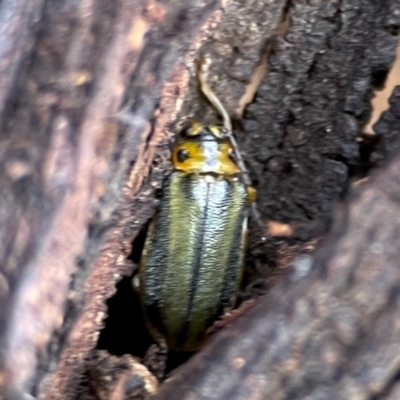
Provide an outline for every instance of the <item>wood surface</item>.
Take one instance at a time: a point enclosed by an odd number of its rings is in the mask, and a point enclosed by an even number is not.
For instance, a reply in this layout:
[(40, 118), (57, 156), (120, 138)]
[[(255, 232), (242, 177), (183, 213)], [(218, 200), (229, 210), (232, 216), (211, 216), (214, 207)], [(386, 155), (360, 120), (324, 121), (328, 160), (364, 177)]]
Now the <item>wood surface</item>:
[[(170, 171), (169, 146), (179, 120), (189, 115), (206, 122), (217, 122), (219, 117), (198, 91), (194, 62), (203, 54), (210, 54), (212, 62), (209, 81), (233, 118), (236, 136), (257, 190), (263, 226), (251, 222), (249, 234), (248, 273), (243, 299), (253, 298), (254, 305), (225, 325), (195, 356), (178, 368), (161, 386), (156, 398), (209, 399), (396, 399), (399, 395), (399, 311), (400, 91), (394, 89), (389, 108), (375, 125), (376, 136), (362, 134), (369, 117), (374, 88), (381, 87), (395, 57), (400, 23), (399, 0), (268, 0), (223, 1), (79, 0), (3, 0), (0, 5), (0, 388), (4, 399), (103, 399), (144, 398), (155, 391), (128, 396), (122, 388), (125, 374), (110, 391), (97, 392), (92, 366), (100, 338), (118, 282), (131, 275), (141, 252), (136, 239), (156, 210), (162, 180)], [(102, 353), (100, 358), (108, 370), (126, 368), (134, 376), (140, 370), (127, 355), (119, 361)], [(132, 320), (133, 330), (142, 328), (139, 315), (126, 302), (119, 305), (125, 321)], [(290, 227), (289, 233), (278, 237), (267, 228), (272, 221)], [(139, 382), (154, 382), (147, 376)]]

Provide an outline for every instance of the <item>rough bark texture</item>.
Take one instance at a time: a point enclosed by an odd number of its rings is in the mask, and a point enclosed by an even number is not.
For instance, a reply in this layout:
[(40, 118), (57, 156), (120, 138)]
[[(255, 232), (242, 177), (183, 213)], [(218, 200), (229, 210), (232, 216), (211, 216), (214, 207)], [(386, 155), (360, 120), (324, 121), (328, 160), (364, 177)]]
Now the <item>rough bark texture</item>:
[[(399, 89), (394, 90), (390, 109), (377, 124), (377, 139), (368, 141), (360, 136), (370, 110), (370, 100), (376, 79), (388, 70), (394, 57), (400, 23), (400, 2), (395, 0), (189, 1), (4, 0), (0, 5), (0, 354), (0, 397), (51, 399), (108, 398), (81, 388), (97, 382), (93, 368), (94, 351), (107, 314), (107, 301), (115, 292), (118, 280), (131, 274), (140, 250), (133, 241), (155, 211), (157, 190), (170, 169), (168, 145), (178, 118), (190, 115), (209, 121), (218, 118), (198, 92), (194, 63), (199, 54), (209, 53), (213, 59), (209, 81), (237, 122), (236, 135), (259, 193), (259, 207), (264, 221), (274, 220), (303, 227), (302, 234), (283, 240), (268, 238), (267, 228), (251, 227), (248, 262), (252, 277), (265, 282), (301, 248), (304, 252), (318, 225), (333, 216), (334, 226), (326, 240), (318, 247), (311, 274), (301, 280), (311, 256), (305, 256), (294, 262), (290, 280), (275, 285), (258, 304), (237, 319), (161, 386), (159, 398), (198, 398), (345, 399), (396, 398), (400, 351), (398, 342), (399, 300), (399, 242), (400, 160), (398, 156), (400, 121)], [(390, 154), (393, 161), (355, 194), (333, 215), (333, 210), (353, 178), (367, 174), (370, 167), (383, 165)], [(111, 398), (124, 398), (125, 374), (111, 390)], [(119, 368), (119, 361), (102, 355), (106, 369)], [(135, 363), (126, 355), (123, 368), (135, 371)], [(140, 322), (127, 303), (125, 317)]]

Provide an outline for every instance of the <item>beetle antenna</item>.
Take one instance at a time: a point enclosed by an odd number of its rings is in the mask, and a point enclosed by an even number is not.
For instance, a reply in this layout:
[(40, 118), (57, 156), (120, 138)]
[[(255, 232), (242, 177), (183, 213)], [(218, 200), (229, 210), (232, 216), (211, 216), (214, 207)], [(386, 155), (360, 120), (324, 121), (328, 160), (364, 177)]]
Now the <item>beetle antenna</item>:
[[(207, 55), (203, 55), (200, 59), (197, 66), (198, 70), (197, 72), (201, 90), (204, 95), (220, 114), (223, 120), (225, 134), (229, 139), (233, 147), (238, 166), (241, 171), (243, 182), (249, 189), (253, 186), (247, 169), (242, 156), (239, 150), (235, 137), (233, 136), (231, 120), (227, 111), (207, 82), (207, 78), (211, 61), (210, 57)], [(260, 223), (261, 219), (261, 216), (256, 207), (255, 200), (252, 203), (252, 211), (256, 220)]]
[(252, 185), (243, 159), (239, 151), (237, 143), (232, 133), (232, 125), (231, 120), (225, 108), (222, 103), (218, 98), (207, 82), (207, 78), (211, 61), (210, 57), (206, 55), (202, 56), (198, 64), (198, 78), (200, 83), (200, 87), (202, 92), (209, 101), (221, 115), (223, 119), (224, 128), (225, 134), (230, 140), (234, 150), (238, 165), (243, 175), (244, 183), (249, 186)]
[(207, 82), (207, 78), (211, 61), (210, 57), (207, 55), (205, 55), (200, 58), (198, 65), (198, 77), (200, 84), (201, 90), (206, 97), (215, 108), (219, 112), (223, 119), (224, 127), (227, 132), (232, 132), (232, 126), (230, 118), (227, 111)]

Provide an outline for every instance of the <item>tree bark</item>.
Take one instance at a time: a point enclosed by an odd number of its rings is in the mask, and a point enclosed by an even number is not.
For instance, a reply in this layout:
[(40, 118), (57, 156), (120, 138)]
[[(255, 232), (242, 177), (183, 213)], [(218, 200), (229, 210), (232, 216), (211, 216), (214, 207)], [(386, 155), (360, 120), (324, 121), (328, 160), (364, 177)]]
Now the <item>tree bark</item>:
[[(177, 372), (174, 379), (161, 385), (160, 398), (244, 398), (372, 398), (392, 398), (399, 389), (395, 381), (400, 351), (396, 342), (399, 277), (398, 215), (400, 158), (396, 157), (400, 124), (398, 88), (393, 94), (391, 108), (377, 124), (377, 139), (367, 144), (360, 134), (370, 112), (370, 101), (377, 77), (385, 74), (393, 61), (400, 23), (400, 4), (397, 0), (235, 1), (108, 1), (4, 0), (0, 6), (0, 187), (0, 385), (6, 398), (77, 399), (87, 360), (93, 353), (107, 314), (107, 301), (115, 292), (116, 282), (132, 273), (139, 251), (133, 240), (155, 212), (157, 192), (170, 169), (168, 145), (178, 120), (189, 115), (205, 121), (217, 121), (215, 113), (198, 91), (194, 61), (205, 52), (213, 58), (209, 81), (236, 122), (235, 133), (259, 194), (258, 203), (265, 227), (250, 226), (249, 279), (267, 281), (286, 272), (289, 260), (317, 234), (314, 227), (333, 217), (333, 228), (316, 251), (311, 273), (300, 279), (310, 255), (293, 261), (291, 274), (274, 285), (256, 306), (237, 319)], [(337, 213), (332, 212), (354, 179), (383, 164), (389, 157), (394, 157), (388, 166), (350, 196)], [(266, 224), (271, 220), (302, 227), (302, 234), (279, 240), (268, 236)]]

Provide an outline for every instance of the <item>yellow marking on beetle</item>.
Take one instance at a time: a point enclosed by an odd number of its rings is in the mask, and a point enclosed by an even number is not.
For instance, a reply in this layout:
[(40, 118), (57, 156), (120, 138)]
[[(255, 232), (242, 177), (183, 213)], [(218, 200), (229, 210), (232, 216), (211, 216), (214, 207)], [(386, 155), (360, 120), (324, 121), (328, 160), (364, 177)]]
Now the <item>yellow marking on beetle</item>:
[[(238, 174), (240, 171), (239, 167), (230, 159), (231, 147), (228, 143), (220, 143), (216, 149), (215, 152), (209, 153), (205, 151), (201, 143), (188, 141), (183, 141), (185, 142), (178, 143), (173, 150), (172, 159), (172, 163), (175, 169), (188, 173), (215, 173), (224, 176), (229, 176)], [(179, 160), (179, 153), (182, 151), (186, 151), (187, 157), (184, 161)]]
[(211, 132), (212, 132), (214, 136), (218, 138), (222, 138), (222, 128), (220, 126), (212, 125), (208, 127)]
[(221, 168), (220, 170), (222, 174), (227, 175), (234, 175), (239, 173), (240, 169), (237, 165), (237, 164), (233, 162), (229, 156), (233, 151), (231, 145), (227, 143), (221, 143), (218, 148), (219, 152), (218, 157), (218, 161)]
[(250, 186), (247, 187), (247, 192), (249, 201), (253, 203), (254, 202), (257, 200), (257, 191), (254, 187)]
[[(173, 150), (172, 159), (172, 163), (175, 169), (181, 170), (185, 172), (201, 172), (206, 161), (203, 149), (201, 147), (198, 143), (186, 142), (188, 141), (177, 144)], [(180, 161), (178, 156), (180, 151), (184, 151), (188, 152), (188, 156), (186, 160)]]
[(196, 136), (200, 134), (204, 129), (204, 125), (200, 124), (202, 123), (194, 122), (191, 126), (187, 133), (189, 137), (190, 136)]

